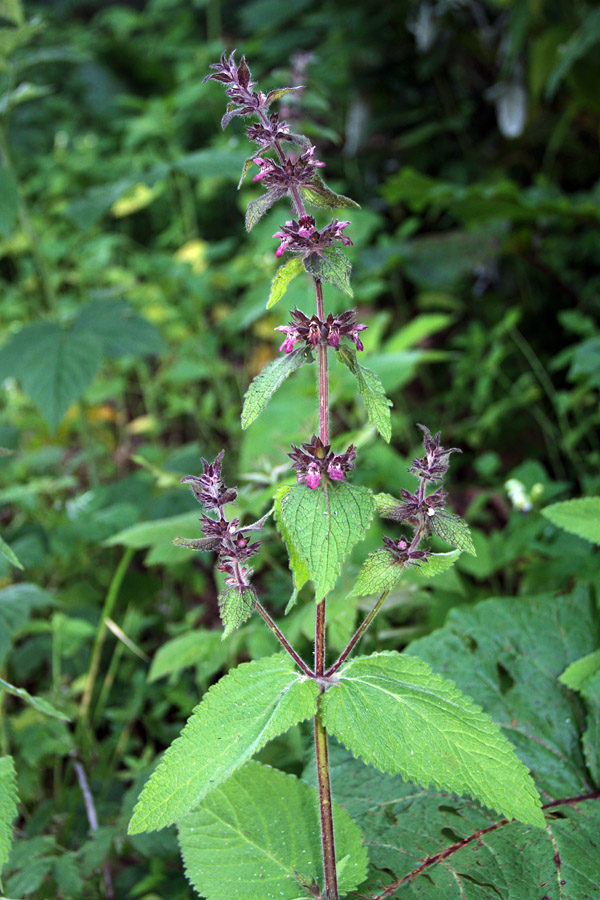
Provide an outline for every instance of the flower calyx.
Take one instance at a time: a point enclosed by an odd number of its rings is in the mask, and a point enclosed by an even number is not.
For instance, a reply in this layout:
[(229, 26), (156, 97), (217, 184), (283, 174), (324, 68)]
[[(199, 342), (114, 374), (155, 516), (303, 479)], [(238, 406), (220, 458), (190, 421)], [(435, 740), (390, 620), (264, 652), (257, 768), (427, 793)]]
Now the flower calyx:
[[(342, 232), (350, 225), (350, 221), (340, 221), (335, 219), (322, 229), (317, 230), (315, 219), (309, 215), (305, 215), (296, 220), (289, 220), (272, 236), (281, 240), (275, 255), (279, 258), (287, 251), (305, 256), (315, 253), (321, 256), (324, 250), (333, 246), (335, 241), (339, 241), (345, 246), (350, 246), (354, 242)], [(260, 172), (256, 179), (260, 177)]]
[(457, 452), (461, 453), (461, 449), (455, 448), (444, 449), (440, 444), (441, 431), (432, 436), (430, 431), (426, 426), (420, 425), (418, 426), (424, 433), (423, 445), (426, 452), (424, 457), (414, 459), (412, 465), (408, 471), (424, 481), (431, 483), (440, 482), (448, 471), (450, 454)]
[(263, 181), (266, 190), (281, 189), (288, 191), (293, 188), (309, 187), (315, 178), (317, 168), (325, 167), (325, 163), (313, 158), (317, 148), (311, 144), (296, 160), (288, 159), (282, 162), (277, 162), (273, 159), (256, 156), (253, 161), (259, 166), (259, 172), (254, 176), (253, 181)]
[(354, 468), (356, 457), (356, 449), (352, 444), (343, 454), (336, 454), (331, 450), (330, 445), (324, 445), (318, 436), (313, 435), (311, 442), (303, 443), (300, 448), (292, 445), (292, 452), (288, 454), (292, 460), (292, 466), (296, 470), (298, 483), (304, 483), (313, 490), (318, 488), (323, 478), (328, 478), (332, 481), (342, 481), (350, 470)]
[(320, 345), (330, 346), (335, 350), (339, 349), (340, 338), (347, 338), (354, 342), (357, 350), (362, 351), (364, 347), (359, 336), (360, 332), (364, 330), (369, 326), (357, 323), (355, 311), (349, 310), (335, 317), (330, 313), (324, 321), (320, 320), (317, 315), (307, 316), (296, 307), (290, 314), (291, 320), (288, 325), (278, 326), (274, 329), (285, 334), (285, 339), (278, 349), (287, 353), (291, 352), (298, 340), (313, 347)]
[(393, 554), (395, 561), (405, 566), (412, 565), (420, 565), (420, 563), (426, 561), (431, 554), (431, 549), (418, 549), (410, 543), (404, 538), (396, 540), (383, 536), (383, 545)]

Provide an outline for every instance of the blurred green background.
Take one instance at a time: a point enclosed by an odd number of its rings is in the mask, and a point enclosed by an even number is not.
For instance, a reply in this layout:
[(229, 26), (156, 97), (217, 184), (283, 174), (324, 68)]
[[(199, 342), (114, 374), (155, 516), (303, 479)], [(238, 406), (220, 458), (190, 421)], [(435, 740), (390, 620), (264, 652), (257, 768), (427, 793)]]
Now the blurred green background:
[[(1, 697), (0, 752), (15, 755), (22, 805), (12, 857), (4, 873), (6, 897), (99, 898), (112, 882), (117, 897), (189, 898), (172, 833), (125, 838), (127, 820), (139, 786), (208, 685), (231, 664), (275, 650), (270, 637), (255, 620), (221, 644), (211, 559), (169, 545), (174, 536), (197, 537), (198, 506), (178, 480), (225, 447), (225, 476), (241, 488), (236, 513), (257, 516), (268, 510), (275, 487), (288, 478), (287, 445), (308, 439), (316, 428), (315, 381), (309, 366), (286, 382), (258, 422), (242, 433), (238, 418), (247, 384), (278, 351), (277, 327), (294, 303), (311, 315), (314, 301), (309, 283), (298, 278), (277, 308), (264, 310), (276, 264), (272, 234), (289, 214), (281, 203), (247, 236), (242, 211), (260, 189), (249, 180), (238, 193), (236, 186), (248, 148), (240, 119), (219, 131), (225, 100), (221, 86), (201, 81), (223, 49), (243, 51), (262, 89), (302, 83), (306, 89), (285, 103), (284, 116), (316, 143), (331, 186), (361, 203), (351, 220), (354, 303), (367, 330), (363, 363), (377, 371), (394, 403), (392, 443), (386, 446), (369, 426), (347, 370), (332, 365), (333, 443), (360, 447), (355, 481), (393, 493), (414, 483), (406, 468), (419, 445), (418, 421), (442, 432), (445, 445), (462, 447), (447, 479), (451, 506), (471, 523), (478, 552), (426, 586), (408, 582), (394, 594), (365, 646), (398, 647), (442, 624), (449, 608), (493, 595), (556, 591), (596, 572), (591, 546), (552, 527), (538, 510), (553, 500), (599, 493), (600, 259), (600, 7), (581, 0), (477, 0), (425, 2), (155, 0), (135, 3), (0, 0), (0, 383), (0, 534), (0, 678), (50, 700), (70, 721), (50, 717), (7, 693)], [(353, 555), (331, 599), (329, 639), (333, 652), (344, 646), (362, 609), (344, 599), (362, 558), (379, 544), (382, 526), (375, 526)], [(281, 543), (268, 527), (256, 570), (261, 600), (281, 617), (292, 583)], [(297, 728), (263, 751), (260, 758), (299, 772), (305, 735)], [(312, 636), (313, 601), (307, 593), (285, 622), (287, 631), (307, 654)], [(90, 833), (74, 761), (87, 770), (100, 826)], [(345, 296), (326, 285), (327, 309), (346, 309)]]

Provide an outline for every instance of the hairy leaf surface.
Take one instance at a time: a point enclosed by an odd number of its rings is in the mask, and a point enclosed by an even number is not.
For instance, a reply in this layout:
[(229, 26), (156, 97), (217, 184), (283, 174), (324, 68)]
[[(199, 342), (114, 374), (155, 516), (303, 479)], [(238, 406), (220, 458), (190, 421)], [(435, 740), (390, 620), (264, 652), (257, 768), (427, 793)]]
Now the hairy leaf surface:
[(301, 190), (304, 197), (308, 202), (317, 207), (326, 209), (345, 208), (360, 208), (359, 204), (350, 198), (332, 191), (318, 174), (315, 174), (312, 184), (308, 187), (303, 187)]
[(311, 577), (310, 572), (307, 566), (293, 542), (283, 520), (282, 513), (282, 503), (285, 496), (292, 488), (287, 485), (283, 485), (277, 491), (274, 497), (274, 519), (277, 527), (285, 543), (288, 555), (289, 566), (292, 574), (293, 586), (293, 591), (285, 611), (286, 615), (295, 605), (298, 593)]
[(181, 734), (169, 748), (141, 793), (129, 826), (129, 833), (158, 830), (172, 824), (191, 810), (212, 790), (246, 762), (272, 738), (287, 731), (291, 726), (315, 714), (318, 685), (298, 673), (290, 659), (279, 655), (240, 665), (210, 688), (192, 714)]
[[(17, 814), (17, 792), (16, 777), (13, 759), (11, 756), (1, 756), (0, 761), (0, 875), (3, 866), (8, 860), (12, 838), (12, 824)], [(2, 883), (0, 878), (0, 889)]]
[(247, 208), (245, 219), (246, 230), (250, 231), (274, 204), (286, 194), (285, 190), (281, 188), (274, 188), (263, 194), (258, 198), (249, 202)]
[(600, 544), (600, 497), (585, 497), (553, 504), (542, 510), (542, 514), (555, 525), (567, 531), (593, 543)]
[(458, 515), (442, 510), (436, 510), (434, 515), (428, 521), (428, 525), (432, 532), (452, 546), (471, 555), (476, 556), (476, 552), (469, 527), (465, 521)]
[(250, 618), (255, 603), (257, 598), (256, 593), (251, 586), (240, 588), (234, 586), (225, 588), (219, 593), (218, 600), (219, 610), (224, 629), (222, 637), (224, 639)]
[(314, 490), (302, 484), (291, 487), (281, 499), (281, 520), (288, 536), (307, 567), (314, 584), (316, 600), (322, 599), (334, 585), (339, 574), (342, 562), (354, 545), (362, 538), (372, 519), (374, 508), (372, 493), (366, 488), (342, 482), (338, 483), (327, 482)]
[(279, 267), (272, 282), (270, 293), (267, 304), (267, 309), (272, 308), (285, 294), (290, 284), (304, 269), (303, 263), (301, 257), (291, 257), (286, 263)]
[[(318, 793), (296, 777), (251, 761), (203, 801), (199, 809), (184, 818), (179, 824), (179, 838), (187, 876), (200, 895), (213, 900), (305, 900), (306, 894), (301, 885), (315, 881), (322, 887), (323, 875), (319, 823)], [(339, 886), (342, 895), (358, 887), (366, 875), (367, 857), (360, 832), (346, 811), (334, 804), (333, 811)]]
[(345, 345), (340, 345), (337, 356), (340, 361), (347, 367), (357, 380), (359, 391), (364, 400), (369, 420), (375, 427), (384, 440), (389, 443), (391, 436), (391, 422), (390, 409), (392, 403), (387, 396), (379, 378), (373, 371), (359, 364), (357, 358), (356, 351), (352, 348)]
[(368, 555), (358, 575), (356, 583), (350, 596), (365, 596), (391, 590), (403, 575), (404, 567), (392, 552), (384, 548), (380, 548)]
[(313, 361), (312, 350), (306, 346), (302, 346), (280, 356), (268, 363), (252, 382), (245, 395), (241, 418), (243, 430), (248, 428), (263, 411), (266, 407), (272, 395), (291, 374), (305, 364)]
[(331, 283), (340, 290), (352, 297), (353, 293), (350, 283), (350, 279), (352, 267), (349, 260), (342, 251), (336, 248), (330, 248), (323, 251), (321, 255), (314, 253), (304, 258), (304, 266), (307, 272), (320, 281)]
[(450, 681), (433, 672), (422, 660), (392, 652), (385, 652), (355, 659), (338, 671), (339, 685), (329, 688), (323, 697), (322, 708), (325, 725), (351, 752), (380, 769), (427, 786), (432, 783), (439, 789), (469, 795), (508, 818), (516, 818), (527, 824), (543, 825), (539, 798), (530, 775), (510, 744), (490, 718)]

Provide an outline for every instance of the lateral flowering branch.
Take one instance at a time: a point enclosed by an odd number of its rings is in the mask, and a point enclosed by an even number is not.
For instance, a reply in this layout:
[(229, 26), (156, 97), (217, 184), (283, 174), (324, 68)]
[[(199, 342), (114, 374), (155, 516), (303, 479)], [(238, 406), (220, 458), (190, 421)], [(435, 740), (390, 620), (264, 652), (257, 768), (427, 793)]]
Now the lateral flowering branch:
[(330, 313), (323, 322), (315, 313), (310, 318), (297, 308), (290, 312), (291, 322), (284, 326), (278, 326), (274, 329), (285, 334), (285, 339), (278, 349), (290, 353), (297, 342), (301, 341), (315, 348), (319, 344), (332, 347), (336, 351), (339, 347), (341, 338), (347, 338), (353, 341), (358, 351), (365, 350), (359, 335), (364, 330), (369, 326), (357, 323), (355, 311), (349, 310), (335, 317)]

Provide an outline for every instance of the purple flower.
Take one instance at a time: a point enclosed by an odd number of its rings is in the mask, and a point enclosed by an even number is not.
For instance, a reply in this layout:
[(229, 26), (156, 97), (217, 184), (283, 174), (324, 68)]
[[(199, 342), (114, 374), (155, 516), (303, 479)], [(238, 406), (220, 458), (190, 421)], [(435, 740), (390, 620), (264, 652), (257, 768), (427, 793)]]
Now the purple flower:
[(309, 488), (314, 489), (318, 488), (321, 480), (321, 472), (319, 467), (316, 464), (312, 463), (308, 466), (305, 478), (306, 483)]
[(424, 433), (423, 443), (426, 453), (425, 457), (415, 459), (409, 471), (421, 479), (434, 483), (442, 480), (449, 467), (449, 455), (455, 452), (463, 452), (457, 448), (446, 449), (440, 446), (440, 431), (434, 437), (426, 426), (418, 425)]
[(185, 476), (180, 482), (189, 484), (196, 499), (208, 509), (220, 509), (225, 505), (234, 501), (237, 497), (237, 490), (233, 488), (227, 488), (221, 480), (221, 469), (224, 451), (221, 451), (212, 463), (208, 463), (205, 459), (201, 459), (204, 471), (200, 476)]
[[(280, 245), (276, 251), (276, 257), (281, 257), (286, 250), (305, 256), (315, 253), (322, 255), (324, 250), (334, 245), (335, 240), (339, 240), (346, 246), (352, 245), (352, 241), (341, 232), (351, 223), (334, 220), (321, 230), (316, 229), (315, 219), (311, 215), (306, 215), (297, 220), (288, 220), (273, 236), (281, 241)], [(257, 180), (263, 177), (260, 172), (253, 180)]]
[(296, 342), (301, 341), (314, 347), (320, 344), (328, 345), (337, 350), (339, 346), (341, 338), (347, 338), (355, 342), (357, 350), (364, 350), (363, 346), (358, 336), (359, 332), (365, 330), (368, 326), (356, 323), (356, 312), (349, 310), (335, 317), (330, 313), (324, 323), (315, 314), (310, 318), (296, 308), (290, 313), (291, 321), (286, 325), (278, 326), (274, 329), (283, 333), (287, 336), (278, 349), (290, 353)]
[(420, 565), (421, 562), (426, 561), (431, 554), (431, 550), (427, 549), (420, 550), (410, 545), (403, 537), (398, 540), (394, 540), (384, 536), (383, 541), (384, 546), (394, 555), (395, 561), (405, 566), (412, 565)]
[(292, 446), (292, 451), (289, 455), (292, 460), (293, 467), (296, 471), (298, 484), (305, 482), (310, 489), (316, 489), (320, 484), (322, 477), (327, 476), (333, 481), (342, 481), (347, 473), (355, 466), (356, 449), (352, 444), (344, 454), (334, 454), (331, 450), (330, 445), (324, 445), (318, 436), (314, 435), (309, 443), (303, 443), (300, 447)]

